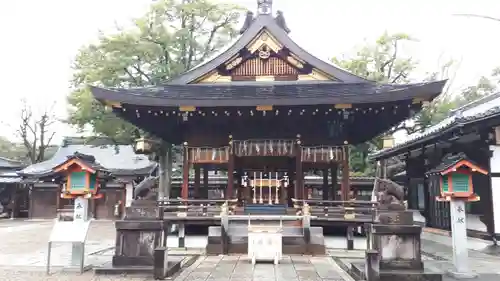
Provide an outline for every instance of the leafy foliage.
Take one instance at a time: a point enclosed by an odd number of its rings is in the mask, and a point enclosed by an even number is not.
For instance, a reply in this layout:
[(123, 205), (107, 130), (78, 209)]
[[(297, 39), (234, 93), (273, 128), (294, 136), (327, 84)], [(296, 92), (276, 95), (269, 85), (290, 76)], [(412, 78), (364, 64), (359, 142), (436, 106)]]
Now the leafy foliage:
[[(380, 83), (408, 83), (413, 79), (412, 75), (418, 66), (418, 62), (404, 55), (403, 49), (406, 44), (417, 43), (415, 39), (404, 33), (391, 34), (385, 33), (372, 44), (368, 44), (357, 51), (353, 57), (333, 58), (332, 61), (339, 66), (355, 74)], [(459, 95), (451, 95), (448, 87), (443, 94), (415, 116), (411, 122), (404, 122), (386, 134), (391, 134), (400, 130), (405, 130), (408, 134), (424, 129), (437, 123), (447, 117), (450, 111), (478, 98), (493, 92), (497, 86), (500, 69), (495, 69), (491, 78), (482, 77), (476, 85), (465, 88)], [(375, 165), (367, 161), (368, 154), (382, 148), (382, 137), (380, 136), (368, 142), (351, 148), (350, 161), (351, 169), (354, 175), (375, 175)], [(429, 81), (453, 78), (454, 73), (450, 73), (453, 69), (455, 62), (449, 61), (442, 65), (438, 72), (428, 74), (425, 80)]]
[(155, 2), (144, 16), (134, 21), (132, 28), (118, 30), (113, 34), (100, 34), (98, 42), (82, 48), (76, 57), (74, 67), (75, 72), (72, 82), (74, 89), (67, 100), (71, 106), (67, 122), (83, 131), (91, 130), (94, 135), (108, 137), (122, 143), (131, 142), (142, 134), (137, 128), (119, 118), (94, 99), (87, 86), (92, 85), (123, 88), (158, 85), (191, 68), (207, 58), (238, 34), (235, 25), (239, 17), (240, 8), (234, 5), (215, 3), (208, 0), (164, 0)]

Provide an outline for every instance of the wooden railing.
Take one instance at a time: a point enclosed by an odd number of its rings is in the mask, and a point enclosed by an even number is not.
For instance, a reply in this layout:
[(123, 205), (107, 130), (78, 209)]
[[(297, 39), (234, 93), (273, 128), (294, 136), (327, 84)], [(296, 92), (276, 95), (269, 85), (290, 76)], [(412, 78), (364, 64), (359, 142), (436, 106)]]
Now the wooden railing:
[(309, 208), (308, 208), (311, 215), (321, 218), (343, 219), (347, 221), (353, 221), (372, 222), (377, 218), (378, 202), (356, 200), (344, 201), (322, 200), (305, 200), (291, 199), (294, 203), (294, 208), (301, 213), (305, 204), (307, 204)]
[(302, 162), (315, 163), (339, 162), (343, 160), (345, 155), (344, 151), (344, 147), (340, 146), (316, 146), (314, 147), (301, 147), (302, 153), (301, 151), (301, 156)]
[(296, 142), (293, 140), (271, 140), (234, 140), (233, 143), (234, 151), (235, 155), (239, 157), (246, 156), (285, 156), (290, 157), (294, 156), (295, 150), (295, 146)]
[(225, 203), (227, 207), (230, 214), (234, 211), (238, 199), (224, 200), (194, 199), (183, 199), (180, 198), (176, 199), (170, 199), (166, 200), (158, 201), (158, 205), (162, 208), (164, 212), (164, 216), (189, 217), (211, 217), (220, 215), (223, 206)]
[(189, 162), (192, 163), (215, 164), (227, 163), (229, 160), (229, 146), (225, 147), (216, 148), (204, 147), (188, 147)]

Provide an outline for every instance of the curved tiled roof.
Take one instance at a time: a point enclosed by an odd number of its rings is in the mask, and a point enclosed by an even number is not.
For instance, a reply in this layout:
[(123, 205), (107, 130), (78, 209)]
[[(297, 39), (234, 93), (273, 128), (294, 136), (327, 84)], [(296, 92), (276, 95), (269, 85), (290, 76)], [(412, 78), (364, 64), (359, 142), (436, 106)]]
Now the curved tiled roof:
[(371, 155), (370, 154), (370, 159), (378, 159), (390, 157), (402, 153), (404, 149), (408, 148), (409, 146), (428, 141), (447, 131), (466, 124), (479, 121), (497, 116), (500, 114), (500, 93), (496, 93), (485, 97), (470, 103), (462, 107), (452, 111), (450, 116), (435, 125), (431, 126), (420, 132), (411, 134), (402, 142), (391, 148), (381, 150)]
[(67, 144), (60, 147), (52, 158), (46, 161), (31, 165), (18, 172), (19, 175), (30, 177), (39, 177), (51, 174), (54, 168), (67, 161), (68, 157), (77, 153), (88, 155), (95, 157), (95, 161), (101, 166), (112, 174), (117, 176), (138, 175), (148, 174), (156, 163), (149, 160), (147, 156), (135, 154), (131, 145), (116, 145), (111, 144), (105, 145), (103, 141), (100, 145), (86, 144), (82, 144), (78, 141), (75, 145), (72, 138), (69, 143), (67, 138), (63, 143)]
[(272, 15), (266, 14), (259, 14), (243, 34), (234, 39), (226, 48), (222, 48), (221, 51), (190, 70), (179, 76), (172, 79), (168, 84), (187, 84), (192, 82), (198, 78), (215, 69), (220, 65), (226, 62), (236, 55), (254, 39), (258, 36), (261, 31), (266, 30), (288, 49), (294, 54), (314, 67), (344, 82), (356, 82), (375, 83), (344, 70), (330, 63), (317, 58), (306, 51), (293, 41), (282, 27), (278, 25)]
[(97, 100), (107, 100), (130, 104), (148, 106), (195, 106), (199, 107), (210, 106), (255, 106), (271, 102), (277, 106), (310, 105), (345, 103), (358, 104), (374, 102), (386, 102), (410, 100), (417, 98), (433, 98), (441, 93), (446, 81), (428, 82), (402, 85), (390, 84), (355, 83), (321, 82), (313, 81), (284, 81), (271, 84), (265, 83), (241, 84), (237, 83), (223, 84), (163, 85), (165, 86), (130, 89), (107, 89), (95, 87), (91, 87), (92, 92)]

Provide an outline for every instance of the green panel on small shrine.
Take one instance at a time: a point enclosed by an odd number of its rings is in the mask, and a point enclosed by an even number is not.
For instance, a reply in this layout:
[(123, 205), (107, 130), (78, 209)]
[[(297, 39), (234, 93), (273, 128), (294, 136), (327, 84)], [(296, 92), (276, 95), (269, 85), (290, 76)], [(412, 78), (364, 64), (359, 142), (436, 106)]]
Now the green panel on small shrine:
[(90, 174), (89, 190), (95, 190), (97, 185), (97, 176), (94, 174)]
[(70, 188), (74, 190), (79, 189), (85, 189), (86, 187), (86, 172), (72, 172), (70, 175), (70, 181), (71, 185)]
[(469, 192), (469, 175), (465, 174), (462, 174), (456, 173), (451, 175), (453, 187), (453, 192)]
[(442, 192), (449, 192), (448, 176), (447, 178), (447, 176), (443, 176), (442, 179)]

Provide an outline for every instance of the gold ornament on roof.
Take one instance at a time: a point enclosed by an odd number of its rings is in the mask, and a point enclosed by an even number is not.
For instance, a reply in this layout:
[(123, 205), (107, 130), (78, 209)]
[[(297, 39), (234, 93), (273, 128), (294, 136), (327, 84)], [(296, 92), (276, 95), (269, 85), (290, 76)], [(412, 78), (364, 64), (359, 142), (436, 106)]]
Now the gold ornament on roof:
[(227, 64), (226, 67), (227, 70), (230, 70), (234, 68), (239, 65), (242, 61), (243, 60), (242, 57), (237, 57), (237, 58)]
[(258, 52), (259, 58), (264, 59), (268, 59), (270, 57), (271, 53), (271, 52), (268, 46), (267, 45), (263, 45), (259, 50), (259, 54)]

